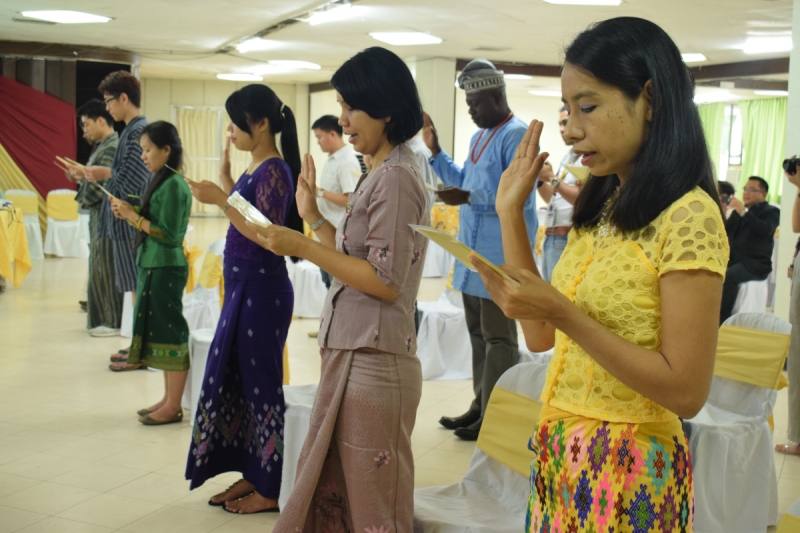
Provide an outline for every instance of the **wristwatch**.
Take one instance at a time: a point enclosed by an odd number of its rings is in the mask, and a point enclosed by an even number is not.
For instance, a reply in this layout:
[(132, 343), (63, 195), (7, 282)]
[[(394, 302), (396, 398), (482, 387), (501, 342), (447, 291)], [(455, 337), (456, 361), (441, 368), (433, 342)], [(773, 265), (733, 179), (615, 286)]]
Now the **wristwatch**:
[(550, 182), (551, 187), (555, 190), (556, 188), (562, 180), (560, 178), (556, 177), (554, 178), (552, 178)]
[(323, 198), (325, 190), (321, 188), (317, 188), (317, 190), (316, 194), (318, 198)]

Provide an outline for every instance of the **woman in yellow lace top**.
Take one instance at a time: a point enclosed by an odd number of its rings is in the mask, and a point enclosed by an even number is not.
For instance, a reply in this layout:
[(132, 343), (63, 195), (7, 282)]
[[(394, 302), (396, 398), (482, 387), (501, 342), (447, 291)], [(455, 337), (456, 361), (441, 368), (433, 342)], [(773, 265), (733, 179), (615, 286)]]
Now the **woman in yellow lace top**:
[(540, 351), (555, 347), (542, 397), (545, 404), (530, 443), (536, 453), (532, 469), (527, 531), (635, 532), (692, 530), (693, 492), (688, 444), (678, 417), (692, 418), (704, 404), (711, 384), (722, 284), (728, 258), (728, 247), (712, 169), (693, 95), (693, 82), (675, 44), (661, 28), (643, 19), (619, 18), (601, 22), (579, 35), (568, 48), (562, 76), (562, 96), (569, 113), (566, 134), (592, 173), (576, 203), (568, 244), (553, 276), (552, 286), (542, 280), (535, 266), (522, 219), (523, 200), (531, 193), (547, 153), (537, 154), (542, 124), (533, 120), (511, 166), (503, 174), (497, 198), (506, 261), (503, 269), (517, 282), (505, 280), (475, 260), (490, 294), (509, 317), (520, 319), (529, 350)]

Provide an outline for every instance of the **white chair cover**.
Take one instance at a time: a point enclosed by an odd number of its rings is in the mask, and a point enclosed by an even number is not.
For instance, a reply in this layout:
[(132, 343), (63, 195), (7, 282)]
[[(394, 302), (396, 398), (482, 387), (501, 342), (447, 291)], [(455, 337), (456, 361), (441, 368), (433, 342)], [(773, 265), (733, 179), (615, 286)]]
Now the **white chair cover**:
[(437, 244), (432, 241), (428, 243), (422, 277), (448, 277), (453, 260), (453, 256)]
[[(518, 533), (524, 529), (527, 502), (530, 492), (529, 480), (494, 459), (476, 447), (469, 467), (461, 482), (451, 485), (420, 488), (415, 490), (415, 532), (419, 527), (426, 533)], [(501, 376), (496, 385), (539, 402), (544, 384), (547, 366), (536, 363), (525, 363), (514, 366)]]
[(554, 353), (554, 349), (551, 349), (544, 352), (532, 352), (523, 346), (519, 346), (519, 363), (526, 363), (531, 362), (548, 365)]
[(741, 284), (738, 293), (732, 312), (733, 314), (740, 313), (765, 313), (768, 300), (768, 295), (769, 289), (768, 280), (748, 282)]
[(319, 267), (308, 261), (304, 260), (294, 263), (287, 257), (286, 262), (289, 275), (294, 291), (294, 316), (305, 318), (320, 318), (327, 293), (327, 289), (322, 281)]
[[(47, 230), (45, 237), (44, 253), (61, 257), (89, 258), (88, 235), (88, 215), (84, 215), (87, 221), (82, 221), (80, 217), (76, 220), (67, 221), (54, 219), (49, 216)], [(49, 192), (48, 195), (75, 195), (76, 191), (67, 189), (58, 189)]]
[(418, 302), (418, 309), (422, 312), (417, 340), (417, 354), (421, 363), (423, 380), (456, 379), (470, 379), (472, 375), (472, 351), (463, 308), (456, 307), (450, 300), (448, 291), (445, 291), (437, 302)]
[(189, 356), (190, 364), (189, 375), (185, 386), (181, 404), (183, 408), (189, 411), (188, 419), (193, 420), (194, 413), (199, 400), (205, 373), (206, 364), (210, 347), (214, 337), (215, 329), (199, 329), (190, 333), (189, 342)]
[[(777, 524), (777, 479), (774, 461), (772, 434), (768, 422), (777, 398), (778, 391), (714, 376), (708, 400), (698, 416), (686, 421), (690, 427), (690, 445), (695, 486), (695, 533), (763, 533), (768, 526)], [(791, 324), (774, 316), (763, 313), (739, 313), (726, 320), (725, 324), (769, 332), (791, 334)]]
[[(191, 331), (208, 328), (215, 329), (221, 312), (219, 287), (205, 287), (197, 283), (192, 292), (184, 295), (183, 300), (183, 314)], [(212, 242), (206, 253), (215, 255), (224, 261), (224, 251), (226, 239), (222, 238)]]
[(284, 387), (284, 395), (286, 407), (284, 422), (284, 448), (281, 487), (278, 500), (279, 508), (283, 508), (287, 502), (295, 483), (297, 467), (302, 447), (309, 429), (311, 412), (318, 386), (316, 383), (311, 385), (296, 385)]
[(123, 304), (121, 322), (120, 336), (126, 338), (132, 338), (132, 333), (134, 314), (134, 309), (132, 300), (134, 292), (126, 292), (123, 296)]
[[(41, 227), (38, 214), (24, 214), (24, 221), (28, 242), (29, 251), (31, 259), (44, 259), (44, 254)], [(9, 189), (4, 192), (8, 197), (15, 196), (25, 196), (36, 197), (38, 203), (38, 194), (32, 190), (14, 189)]]

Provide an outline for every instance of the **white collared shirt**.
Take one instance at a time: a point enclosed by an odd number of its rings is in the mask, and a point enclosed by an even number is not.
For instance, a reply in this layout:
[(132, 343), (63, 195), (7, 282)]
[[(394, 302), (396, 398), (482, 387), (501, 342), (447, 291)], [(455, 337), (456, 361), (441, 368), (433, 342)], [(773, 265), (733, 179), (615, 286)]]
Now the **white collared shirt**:
[[(552, 227), (571, 226), (574, 207), (560, 194), (554, 191), (547, 209), (547, 220), (544, 227)], [(571, 147), (563, 159), (556, 175), (563, 183), (574, 186), (578, 183), (578, 179), (566, 169), (566, 165), (577, 166), (581, 166), (579, 157)]]
[[(358, 181), (361, 175), (361, 168), (353, 148), (349, 145), (345, 145), (334, 153), (329, 155), (327, 160), (317, 181), (318, 187), (335, 194), (346, 194), (354, 192)], [(345, 215), (345, 209), (323, 198), (317, 198), (317, 204), (322, 215), (336, 227), (337, 227)]]

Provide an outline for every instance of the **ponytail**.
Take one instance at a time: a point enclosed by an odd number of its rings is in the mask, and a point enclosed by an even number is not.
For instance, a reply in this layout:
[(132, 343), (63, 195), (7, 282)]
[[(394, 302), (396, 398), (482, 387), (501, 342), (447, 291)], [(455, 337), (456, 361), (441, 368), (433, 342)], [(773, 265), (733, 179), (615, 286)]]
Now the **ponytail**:
[[(294, 115), (292, 111), (285, 103), (281, 108), (280, 113), (283, 119), (280, 130), (281, 136), (280, 142), (281, 146), (281, 152), (285, 161), (290, 168), (295, 192), (297, 191), (299, 184), (299, 177), (301, 170), (301, 161), (296, 123)], [(293, 196), (286, 218), (285, 226), (303, 234), (304, 230), (303, 221), (299, 214), (295, 197)]]

